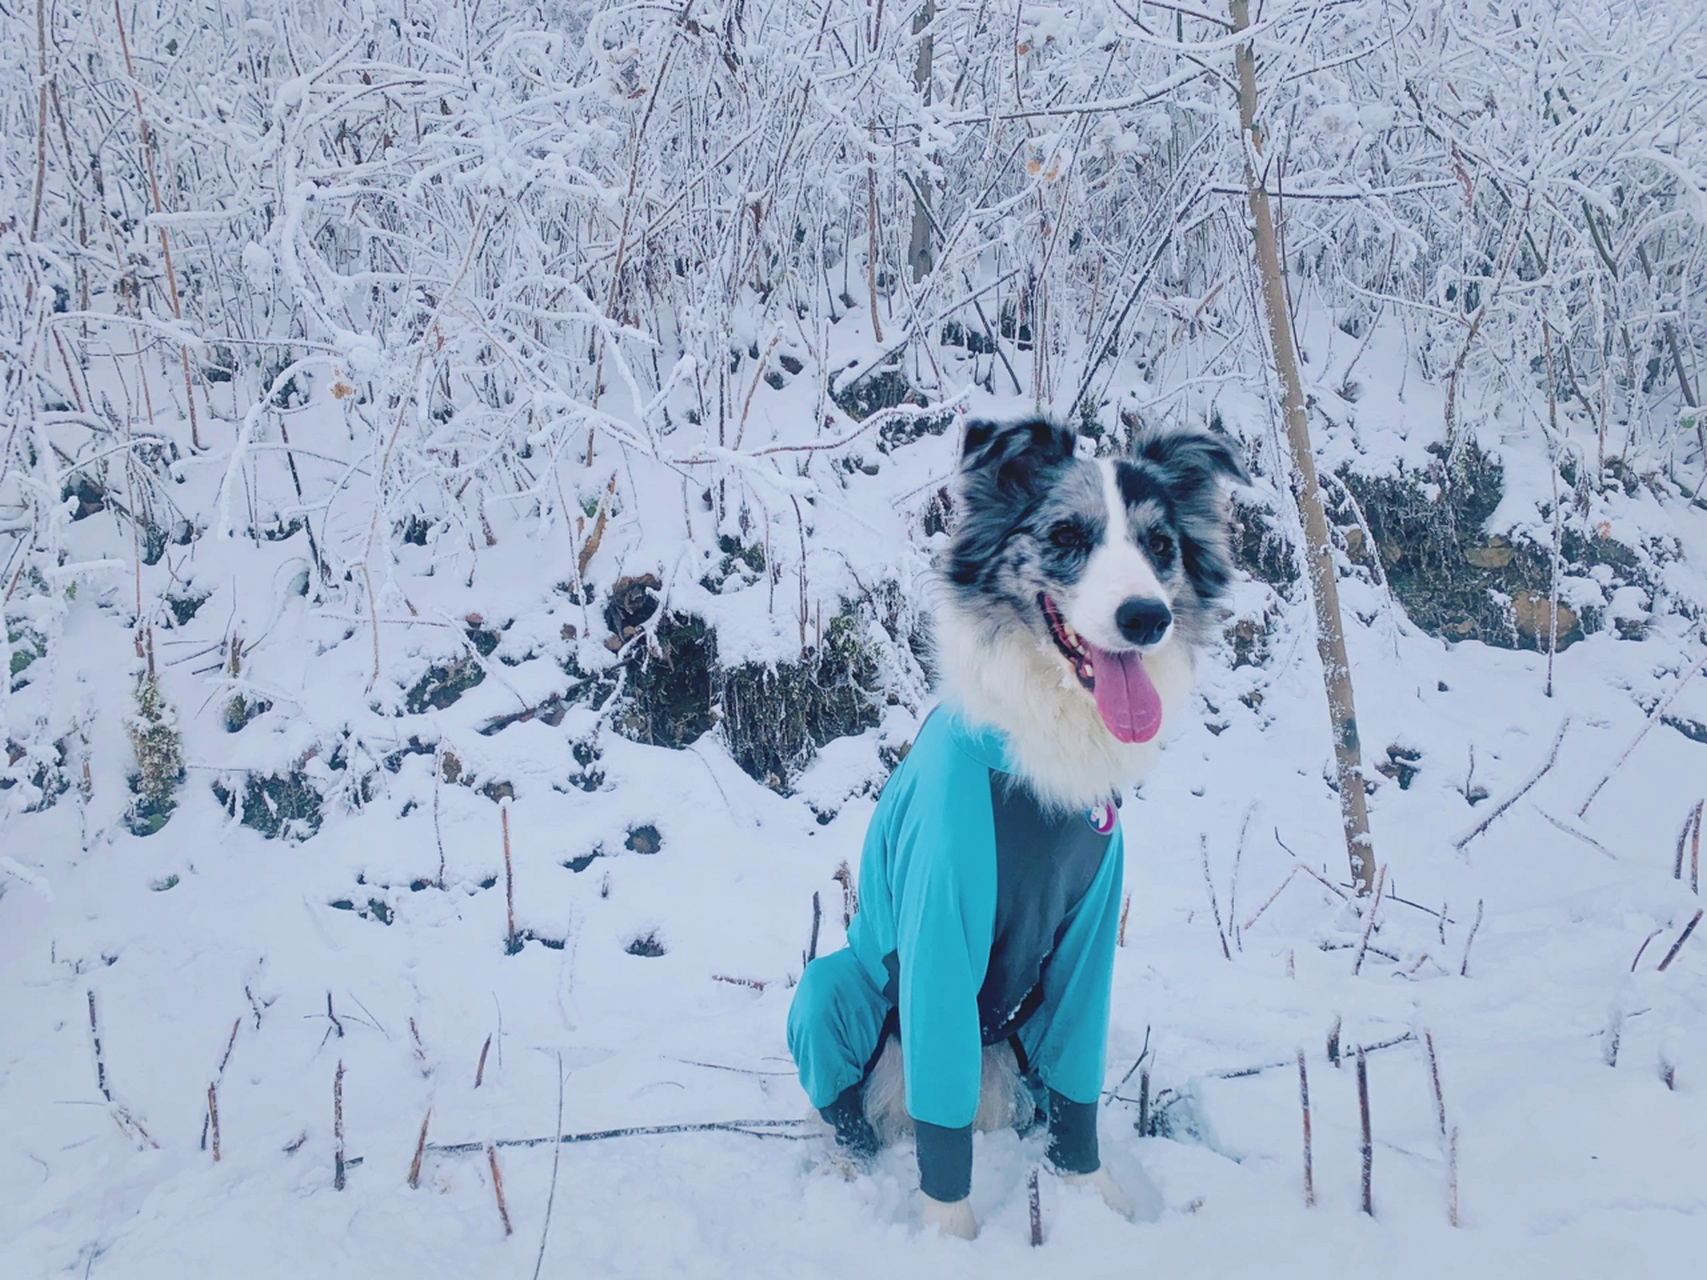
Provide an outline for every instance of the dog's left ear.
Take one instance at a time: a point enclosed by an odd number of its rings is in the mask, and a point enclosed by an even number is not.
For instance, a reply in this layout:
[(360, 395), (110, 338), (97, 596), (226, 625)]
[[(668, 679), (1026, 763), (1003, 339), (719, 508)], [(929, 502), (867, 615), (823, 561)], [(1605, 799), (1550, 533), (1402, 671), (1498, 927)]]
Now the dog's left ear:
[(1145, 432), (1133, 443), (1133, 454), (1136, 460), (1147, 462), (1174, 475), (1192, 487), (1210, 486), (1218, 476), (1245, 486), (1251, 484), (1251, 477), (1227, 436), (1188, 428), (1187, 430)]

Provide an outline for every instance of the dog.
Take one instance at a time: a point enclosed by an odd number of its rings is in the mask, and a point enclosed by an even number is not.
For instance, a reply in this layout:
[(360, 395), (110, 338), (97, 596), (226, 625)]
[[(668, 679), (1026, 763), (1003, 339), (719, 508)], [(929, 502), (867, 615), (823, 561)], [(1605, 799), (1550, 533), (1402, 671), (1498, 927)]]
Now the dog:
[(973, 1130), (1047, 1119), (1050, 1164), (1067, 1179), (1094, 1185), (1113, 1209), (1131, 1216), (1134, 1202), (1100, 1163), (1096, 1132), (1124, 863), (1117, 807), (1154, 761), (1164, 731), (1183, 715), (1195, 658), (1209, 640), (1232, 572), (1223, 486), (1250, 480), (1226, 438), (1194, 429), (1140, 431), (1123, 458), (1083, 458), (1072, 430), (1042, 419), (967, 424), (957, 480), (958, 520), (942, 559), (934, 615), (941, 699), (886, 786), (867, 833), (860, 871), (861, 904), (845, 948), (808, 964), (789, 1011), (789, 1043), (807, 1093), (850, 1157), (863, 1158), (910, 1128), (917, 1142), (923, 1220), (950, 1235), (976, 1234), (969, 1202)]

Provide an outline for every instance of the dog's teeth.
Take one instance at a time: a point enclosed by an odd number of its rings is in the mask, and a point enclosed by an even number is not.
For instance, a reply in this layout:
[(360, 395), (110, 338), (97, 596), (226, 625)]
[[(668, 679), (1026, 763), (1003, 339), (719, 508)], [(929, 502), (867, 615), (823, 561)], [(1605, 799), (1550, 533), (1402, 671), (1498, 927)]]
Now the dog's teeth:
[(1094, 666), (1088, 659), (1084, 664), (1084, 672), (1086, 676), (1093, 677), (1095, 676)]

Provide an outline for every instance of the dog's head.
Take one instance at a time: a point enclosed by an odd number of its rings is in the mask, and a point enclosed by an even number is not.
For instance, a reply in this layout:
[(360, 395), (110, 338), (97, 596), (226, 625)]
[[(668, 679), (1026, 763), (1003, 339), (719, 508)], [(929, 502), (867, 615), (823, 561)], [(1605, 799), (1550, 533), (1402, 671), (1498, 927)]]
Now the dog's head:
[(1222, 481), (1249, 482), (1245, 469), (1225, 438), (1196, 430), (1150, 430), (1139, 435), (1125, 458), (1096, 460), (1077, 457), (1075, 433), (1045, 420), (1002, 425), (978, 420), (967, 427), (959, 479), (960, 514), (944, 565), (955, 607), (998, 628), (1020, 626), (1048, 639), (1078, 685), (1094, 700), (1106, 728), (1121, 743), (1148, 742), (1161, 728), (1161, 699), (1143, 661), (1170, 645), (1201, 643), (1207, 636), (1214, 603), (1231, 579)]

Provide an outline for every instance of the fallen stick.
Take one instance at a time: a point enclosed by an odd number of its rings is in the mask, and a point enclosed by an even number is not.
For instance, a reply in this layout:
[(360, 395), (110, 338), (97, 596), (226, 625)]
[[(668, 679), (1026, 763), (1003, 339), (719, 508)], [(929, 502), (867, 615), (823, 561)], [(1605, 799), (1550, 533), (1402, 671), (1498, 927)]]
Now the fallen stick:
[(728, 984), (748, 987), (762, 992), (768, 984), (766, 980), (738, 977), (720, 974), (712, 974), (712, 980)]
[(1301, 868), (1303, 864), (1295, 863), (1291, 869), (1276, 888), (1249, 919), (1242, 926), (1240, 931), (1249, 931), (1259, 918), (1269, 908), (1291, 881)]
[(1616, 861), (1618, 857), (1612, 851), (1589, 835), (1552, 816), (1537, 805), (1535, 811), (1558, 830), (1586, 844), (1605, 856)]
[(1365, 925), (1354, 959), (1352, 974), (1358, 977), (1376, 922), (1376, 918), (1382, 899), (1387, 871), (1385, 864), (1380, 867), (1375, 886), (1373, 898)]
[(1043, 1239), (1038, 1171), (1035, 1167), (1029, 1175), (1028, 1190), (1030, 1221), (1030, 1242), (1033, 1247), (1041, 1246)]
[(1687, 683), (1707, 665), (1706, 651), (1678, 681), (1667, 695), (1657, 703), (1642, 727), (1612, 765), (1591, 790), (1587, 798), (1577, 812), (1579, 818), (1584, 816), (1601, 790), (1624, 763), (1651, 729), (1660, 719)]
[(1306, 1063), (1303, 1049), (1298, 1049), (1297, 1054), (1302, 1114), (1304, 1203), (1307, 1208), (1314, 1206), (1316, 1201), (1313, 1179), (1311, 1118)]
[[(1503, 800), (1477, 824), (1453, 841), (1453, 847), (1461, 851), (1474, 839), (1484, 832), (1540, 781), (1556, 762), (1560, 747), (1571, 722), (1571, 717), (1567, 714), (1561, 722), (1553, 743), (1545, 760), (1512, 795)], [(1583, 811), (1579, 810), (1579, 818)]]
[(513, 1229), (504, 1194), (501, 1174), (497, 1158), (496, 1146), (488, 1144), (486, 1148), (498, 1208), (503, 1223), (505, 1237), (513, 1235)]
[(1126, 947), (1126, 927), (1131, 901), (1130, 893), (1126, 893), (1123, 898), (1117, 932), (1117, 947)]
[(804, 1119), (753, 1119), (627, 1127), (598, 1131), (514, 1139), (501, 1139), (491, 1142), (427, 1143), (426, 1150), (439, 1155), (459, 1155), (480, 1153), (490, 1146), (498, 1148), (528, 1148), (555, 1143), (564, 1145), (632, 1137), (659, 1136), (689, 1133), (720, 1132), (742, 1133), (752, 1137), (803, 1138), (811, 1135), (813, 1128)]
[(1659, 965), (1656, 971), (1665, 972), (1684, 944), (1689, 938), (1704, 915), (1704, 909), (1698, 909)]
[(1367, 1214), (1373, 1217), (1372, 1190), (1372, 1144), (1365, 1050), (1360, 1046), (1357, 1051), (1357, 1079), (1361, 1127), (1362, 1187), (1362, 1209)]
[(418, 1189), (422, 1164), (426, 1148), (426, 1142), (432, 1109), (431, 1104), (424, 1115), (416, 1149), (410, 1167), (406, 1183), (412, 1189)]
[(479, 1089), (483, 1082), (483, 1077), (488, 1055), (492, 1042), (492, 1034), (489, 1033), (484, 1043), (478, 1060), (476, 1077), (473, 1088)]

